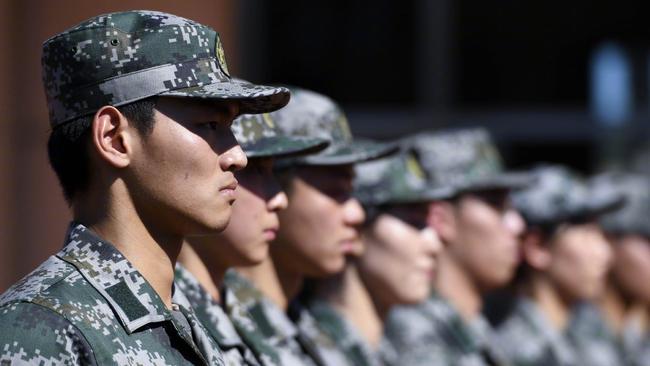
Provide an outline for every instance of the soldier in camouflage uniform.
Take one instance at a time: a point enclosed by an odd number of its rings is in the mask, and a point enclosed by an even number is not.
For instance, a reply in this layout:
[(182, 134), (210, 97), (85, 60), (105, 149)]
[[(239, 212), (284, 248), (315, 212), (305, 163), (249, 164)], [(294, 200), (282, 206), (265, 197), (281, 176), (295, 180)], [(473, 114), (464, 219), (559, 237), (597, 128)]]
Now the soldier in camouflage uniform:
[(355, 168), (355, 195), (366, 209), (367, 217), (362, 233), (364, 244), (364, 252), (350, 258), (342, 275), (321, 281), (316, 294), (308, 303), (310, 311), (319, 323), (320, 327), (332, 337), (354, 365), (398, 365), (402, 362), (390, 343), (383, 338), (383, 326), (388, 309), (399, 304), (413, 304), (425, 300), (428, 296), (435, 264), (435, 258), (442, 246), (427, 224), (428, 202), (439, 197), (436, 191), (430, 189), (415, 155), (409, 150), (394, 156), (359, 164)]
[(259, 325), (284, 343), (298, 343), (302, 355), (321, 365), (347, 365), (345, 357), (334, 341), (318, 328), (316, 321), (300, 302), (294, 301), (305, 277), (329, 275), (342, 271), (347, 251), (360, 247), (357, 230), (363, 219), (363, 212), (358, 202), (351, 197), (353, 164), (379, 157), (389, 152), (390, 147), (377, 144), (353, 142), (345, 115), (335, 103), (327, 97), (302, 89), (292, 89), (292, 101), (287, 107), (272, 114), (285, 135), (324, 138), (331, 142), (329, 147), (317, 154), (281, 160), (277, 163), (283, 186), (289, 197), (289, 208), (280, 212), (280, 229), (277, 240), (271, 245), (272, 259), (259, 266), (238, 269), (248, 280), (232, 275), (231, 280), (238, 283), (242, 289), (241, 302), (254, 311)]
[(224, 277), (225, 288), (230, 292), (224, 297), (224, 303), (230, 318), (237, 328), (241, 336), (252, 350), (258, 353), (265, 353), (275, 352), (278, 356), (282, 365), (306, 365), (310, 366), (323, 364), (314, 344), (302, 336), (297, 327), (289, 318), (286, 313), (244, 276), (235, 270), (229, 270)]
[(236, 114), (270, 112), (288, 103), (289, 90), (233, 82), (229, 77), (218, 33), (204, 25), (169, 14), (146, 11), (133, 11), (97, 16), (47, 40), (43, 46), (43, 77), (52, 131), (48, 145), (49, 158), (75, 216), (62, 250), (0, 296), (0, 364), (145, 364), (168, 365), (195, 364), (225, 364), (221, 351), (198, 320), (183, 292), (173, 288), (174, 259), (187, 235), (222, 231), (229, 218), (234, 182), (232, 172), (245, 166), (247, 160), (231, 134), (230, 125)]
[[(232, 322), (228, 316), (251, 317), (233, 301), (234, 292), (220, 281), (229, 267), (254, 265), (265, 259), (268, 254), (269, 234), (278, 229), (277, 211), (286, 208), (287, 200), (272, 173), (273, 158), (293, 156), (321, 150), (327, 146), (327, 140), (285, 136), (281, 134), (271, 116), (267, 113), (240, 116), (233, 122), (232, 131), (248, 158), (248, 166), (235, 174), (239, 184), (231, 219), (225, 231), (215, 236), (189, 237), (186, 246), (179, 257), (176, 272), (176, 284), (187, 296), (197, 315), (224, 354), (226, 361), (233, 364), (266, 365), (291, 365), (290, 358), (282, 355), (288, 351), (273, 346), (272, 342), (267, 342), (261, 329), (248, 326), (240, 321)], [(237, 330), (241, 331), (247, 342), (239, 336)]]
[[(619, 365), (623, 364), (638, 365), (650, 364), (650, 349), (643, 350), (643, 342), (647, 348), (650, 343), (650, 337), (634, 330), (646, 328), (645, 319), (636, 319), (637, 308), (643, 313), (650, 302), (650, 293), (647, 284), (650, 279), (650, 203), (650, 180), (642, 175), (627, 173), (607, 173), (592, 178), (591, 183), (596, 195), (622, 194), (625, 198), (624, 206), (620, 209), (603, 216), (600, 223), (613, 247), (614, 259), (610, 272), (604, 294), (596, 304), (586, 304), (579, 307), (574, 313), (569, 333), (585, 363), (593, 365)], [(618, 357), (606, 357), (614, 354)]]
[[(589, 364), (577, 351), (568, 331), (572, 307), (582, 301), (592, 300), (601, 293), (611, 258), (611, 250), (595, 220), (600, 214), (616, 208), (621, 202), (621, 195), (597, 195), (574, 173), (560, 166), (543, 166), (534, 170), (536, 181), (534, 185), (523, 191), (515, 194), (513, 199), (529, 226), (522, 239), (522, 255), (524, 260), (517, 280), (521, 292), (510, 315), (499, 327), (497, 338), (515, 365), (576, 365)], [(616, 357), (603, 349), (592, 349), (595, 358)]]
[(465, 129), (430, 133), (422, 133), (406, 139), (408, 143), (415, 148), (430, 179), (430, 186), (439, 190), (441, 197), (430, 204), (430, 222), (446, 249), (440, 254), (439, 267), (432, 293), (426, 301), (416, 306), (400, 307), (391, 312), (386, 325), (386, 336), (396, 348), (402, 365), (488, 365), (505, 364), (502, 352), (492, 341), (491, 328), (481, 314), (482, 297), (485, 292), (507, 283), (514, 273), (518, 258), (517, 236), (523, 229), (522, 219), (509, 203), (508, 195), (511, 189), (525, 186), (530, 180), (526, 174), (504, 172), (500, 157), (487, 132), (481, 129)]

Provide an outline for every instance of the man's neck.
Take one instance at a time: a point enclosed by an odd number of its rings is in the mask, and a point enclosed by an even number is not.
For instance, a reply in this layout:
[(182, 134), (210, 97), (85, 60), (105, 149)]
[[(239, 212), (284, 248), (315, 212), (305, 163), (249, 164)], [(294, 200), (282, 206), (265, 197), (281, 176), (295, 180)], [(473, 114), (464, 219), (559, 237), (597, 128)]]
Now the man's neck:
[(615, 285), (608, 281), (603, 296), (598, 300), (597, 305), (601, 310), (608, 325), (616, 334), (620, 334), (625, 326), (626, 318), (631, 304), (625, 300), (621, 293), (618, 290)]
[(382, 338), (385, 317), (388, 309), (380, 311), (360, 278), (357, 268), (353, 263), (348, 263), (344, 272), (324, 281), (321, 288), (320, 286), (318, 295), (337, 310), (358, 329), (361, 334), (371, 347), (377, 348)]
[(249, 280), (269, 299), (280, 308), (287, 311), (290, 298), (286, 295), (271, 257), (269, 256), (261, 263), (255, 266), (239, 267), (238, 266), (237, 271)]
[(525, 291), (537, 305), (553, 327), (561, 332), (565, 331), (569, 321), (571, 305), (570, 302), (562, 298), (558, 291), (552, 287), (548, 279), (538, 273), (533, 273), (525, 289)]
[(110, 193), (98, 196), (94, 199), (88, 196), (79, 201), (84, 202), (84, 206), (74, 205), (74, 220), (83, 224), (94, 232), (101, 238), (111, 243), (133, 266), (146, 279), (168, 308), (171, 308), (172, 300), (172, 290), (174, 274), (174, 265), (181, 248), (183, 240), (181, 236), (168, 233), (146, 225), (140, 217), (129, 199), (118, 200)]
[[(215, 302), (220, 302), (221, 298), (219, 289), (221, 288), (225, 274), (226, 268), (214, 258), (217, 256), (210, 252), (209, 247), (203, 243), (197, 243), (193, 240), (191, 241), (196, 245), (192, 246), (186, 241), (183, 246), (178, 258), (178, 262), (184, 266), (197, 280), (204, 290), (208, 292)], [(205, 236), (200, 239), (215, 241), (215, 236)]]
[(442, 253), (439, 261), (440, 265), (434, 288), (439, 294), (454, 306), (461, 316), (467, 323), (471, 322), (479, 316), (483, 303), (482, 295), (478, 287), (472, 280), (469, 275), (464, 272), (452, 258)]
[(638, 327), (642, 334), (646, 335), (650, 330), (650, 310), (647, 304), (640, 302), (631, 303), (626, 315), (625, 323), (627, 327), (627, 325), (636, 323)]

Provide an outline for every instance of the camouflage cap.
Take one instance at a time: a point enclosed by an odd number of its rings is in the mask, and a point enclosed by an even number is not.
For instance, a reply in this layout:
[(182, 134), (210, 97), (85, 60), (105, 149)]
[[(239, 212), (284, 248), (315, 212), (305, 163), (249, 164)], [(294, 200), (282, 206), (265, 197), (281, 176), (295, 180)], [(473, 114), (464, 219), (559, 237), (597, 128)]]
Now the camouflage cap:
[(563, 166), (551, 165), (544, 165), (531, 170), (535, 179), (534, 184), (521, 191), (513, 193), (513, 202), (528, 224), (536, 226), (552, 225), (570, 221), (590, 218), (611, 211), (620, 205), (622, 197), (618, 195), (595, 195), (593, 191), (580, 176)]
[(312, 138), (324, 138), (330, 142), (329, 147), (319, 153), (295, 159), (284, 161), (284, 165), (333, 165), (350, 164), (370, 160), (384, 156), (398, 150), (394, 144), (386, 144), (367, 141), (363, 142), (354, 141), (345, 115), (339, 106), (330, 98), (312, 91), (291, 87), (292, 98), (287, 106), (270, 114), (286, 136), (296, 136)]
[(431, 188), (415, 153), (411, 150), (403, 150), (399, 153), (371, 161), (365, 162), (355, 165), (354, 196), (365, 206), (378, 206), (388, 204), (400, 204), (432, 201), (448, 194), (445, 190), (438, 190)]
[(610, 172), (593, 177), (590, 181), (590, 185), (593, 191), (594, 197), (618, 195), (623, 196), (625, 201), (622, 207), (618, 210), (606, 214), (601, 217), (600, 222), (604, 230), (611, 233), (626, 234), (638, 234), (650, 237), (650, 180), (648, 177), (636, 174), (617, 172)]
[(289, 136), (283, 135), (269, 113), (251, 114), (242, 115), (234, 120), (231, 128), (235, 137), (245, 153), (249, 158), (264, 157), (282, 157), (304, 155), (318, 152), (324, 149), (329, 145), (329, 141), (321, 138), (314, 138), (295, 136)]
[(404, 139), (404, 144), (415, 149), (420, 157), (420, 161), (429, 178), (431, 185), (439, 189), (445, 189), (449, 192), (448, 197), (467, 191), (498, 188), (509, 189), (523, 188), (531, 182), (531, 176), (527, 173), (505, 172), (501, 157), (489, 134), (485, 129), (476, 128), (434, 132), (423, 132)]
[(288, 89), (233, 82), (229, 74), (221, 41), (215, 30), (193, 21), (167, 13), (148, 11), (129, 11), (101, 15), (87, 20), (45, 41), (43, 45), (42, 62), (43, 82), (47, 99), (51, 126), (55, 127), (70, 120), (93, 113), (99, 108), (106, 105), (118, 106), (156, 95), (183, 98), (200, 98), (212, 100), (239, 100), (241, 113), (256, 113), (269, 112), (285, 106), (290, 97)]

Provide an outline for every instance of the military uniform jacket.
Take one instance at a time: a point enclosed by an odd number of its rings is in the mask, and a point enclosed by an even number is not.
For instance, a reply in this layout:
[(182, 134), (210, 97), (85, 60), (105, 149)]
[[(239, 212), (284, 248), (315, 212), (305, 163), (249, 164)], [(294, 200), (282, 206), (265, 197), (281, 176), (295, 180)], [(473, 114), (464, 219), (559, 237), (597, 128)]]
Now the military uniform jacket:
[(588, 303), (584, 303), (576, 307), (573, 312), (571, 321), (567, 330), (568, 339), (575, 348), (577, 354), (580, 359), (582, 364), (593, 366), (618, 366), (624, 364), (624, 358), (622, 354), (622, 345), (618, 338), (606, 323), (600, 311), (595, 305)]
[(554, 329), (536, 305), (527, 298), (519, 297), (516, 302), (511, 315), (497, 328), (496, 339), (502, 347), (513, 365), (528, 366), (572, 366), (581, 364), (574, 348), (566, 335)]
[(625, 358), (625, 365), (640, 366), (650, 365), (650, 332), (643, 332), (639, 324), (632, 322), (628, 322), (623, 330), (621, 340), (622, 342), (623, 354)]
[(322, 300), (314, 300), (309, 303), (308, 308), (310, 313), (316, 321), (319, 328), (329, 336), (336, 344), (338, 349), (342, 350), (347, 359), (352, 365), (363, 366), (378, 366), (383, 364), (379, 354), (375, 353), (370, 346), (362, 337), (354, 326), (339, 312), (328, 303)]
[(324, 365), (343, 366), (350, 364), (343, 351), (329, 335), (320, 328), (316, 320), (303, 304), (298, 301), (293, 301), (290, 305), (288, 311), (289, 318), (296, 324), (299, 334), (299, 341), (303, 347), (305, 349), (316, 358)]
[(223, 300), (227, 313), (243, 340), (256, 355), (277, 355), (280, 364), (289, 366), (298, 365), (313, 366), (322, 364), (316, 353), (304, 348), (300, 341), (302, 340), (297, 328), (282, 310), (276, 306), (249, 281), (233, 269), (226, 273), (224, 280), (225, 295)]
[(216, 342), (223, 353), (226, 365), (246, 365), (257, 366), (261, 364), (268, 365), (279, 365), (279, 357), (275, 354), (269, 355), (269, 351), (259, 355), (261, 361), (258, 361), (256, 357), (251, 350), (244, 342), (237, 332), (233, 324), (220, 304), (214, 300), (210, 294), (204, 289), (198, 281), (186, 268), (177, 263), (176, 268), (175, 282), (177, 286), (187, 297), (198, 319), (207, 330), (212, 339)]
[(388, 317), (385, 330), (387, 338), (394, 347), (399, 357), (400, 365), (481, 365), (502, 365), (507, 364), (503, 351), (493, 344), (491, 334), (492, 330), (486, 321), (481, 317), (471, 324), (467, 324), (456, 310), (445, 300), (434, 292), (426, 301), (415, 306), (409, 306), (399, 307), (391, 311)]
[(173, 310), (169, 310), (148, 282), (114, 246), (98, 237), (83, 225), (73, 224), (68, 232), (65, 247), (0, 296), (0, 364), (25, 365), (30, 364), (137, 365), (167, 365), (200, 364), (223, 365), (221, 352), (198, 321), (184, 294), (176, 289), (173, 294)]

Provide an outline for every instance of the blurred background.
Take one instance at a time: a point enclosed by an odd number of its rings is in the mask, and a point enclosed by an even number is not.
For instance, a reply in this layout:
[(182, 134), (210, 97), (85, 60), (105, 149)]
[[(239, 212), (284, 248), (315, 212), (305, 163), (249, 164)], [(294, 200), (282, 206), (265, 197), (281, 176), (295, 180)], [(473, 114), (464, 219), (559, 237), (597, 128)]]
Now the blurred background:
[(348, 113), (353, 132), (360, 136), (387, 139), (424, 129), (484, 126), (492, 132), (510, 168), (524, 168), (538, 161), (564, 163), (586, 174), (613, 167), (628, 167), (650, 174), (650, 37), (645, 1), (594, 2), (588, 0), (529, 2), (510, 0), (379, 0), (313, 1), (213, 0), (160, 1), (150, 0), (67, 0), (63, 1), (1, 0), (0, 5), (0, 269), (0, 293), (60, 248), (70, 216), (54, 174), (47, 164), (46, 145), (49, 128), (40, 75), (41, 44), (47, 38), (93, 16), (109, 12), (133, 9), (149, 9), (174, 13), (214, 27), (222, 37), (231, 74), (256, 82), (292, 84), (316, 90), (337, 99)]

